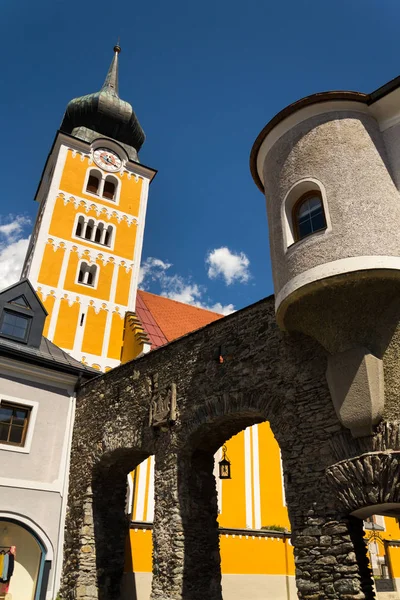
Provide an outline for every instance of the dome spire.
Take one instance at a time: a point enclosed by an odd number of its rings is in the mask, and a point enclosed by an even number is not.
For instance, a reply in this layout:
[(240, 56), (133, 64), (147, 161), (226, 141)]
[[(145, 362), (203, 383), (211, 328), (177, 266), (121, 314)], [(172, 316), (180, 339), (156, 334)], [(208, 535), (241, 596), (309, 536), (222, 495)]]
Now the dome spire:
[(145, 135), (131, 104), (119, 98), (118, 91), (118, 56), (121, 50), (118, 42), (114, 49), (114, 56), (103, 85), (100, 91), (73, 99), (68, 104), (60, 129), (65, 132), (91, 143), (96, 137), (105, 136), (124, 144), (129, 156), (133, 160), (138, 161), (138, 153), (145, 139)]
[(107, 91), (114, 94), (118, 97), (118, 56), (121, 51), (121, 47), (119, 45), (119, 39), (118, 42), (114, 47), (114, 56), (109, 69), (103, 85), (101, 90)]

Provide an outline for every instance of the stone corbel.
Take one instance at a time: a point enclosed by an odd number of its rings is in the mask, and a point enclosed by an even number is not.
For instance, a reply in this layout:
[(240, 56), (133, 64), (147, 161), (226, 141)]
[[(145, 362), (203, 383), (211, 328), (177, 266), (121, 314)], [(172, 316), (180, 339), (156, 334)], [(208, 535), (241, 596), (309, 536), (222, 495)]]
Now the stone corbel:
[(384, 385), (383, 362), (363, 347), (356, 347), (346, 351), (329, 356), (326, 376), (330, 392), (337, 415), (342, 425), (350, 430), (354, 438), (372, 435), (374, 426), (382, 419), (384, 404)]

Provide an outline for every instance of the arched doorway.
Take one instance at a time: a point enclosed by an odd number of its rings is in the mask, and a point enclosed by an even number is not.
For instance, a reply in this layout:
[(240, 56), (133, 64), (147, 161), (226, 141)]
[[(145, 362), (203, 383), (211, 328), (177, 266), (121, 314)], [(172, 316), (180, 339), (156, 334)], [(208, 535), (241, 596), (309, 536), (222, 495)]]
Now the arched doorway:
[[(0, 516), (0, 552), (2, 556), (2, 563), (7, 555), (7, 564), (14, 563), (14, 568), (8, 571), (7, 582), (0, 584), (0, 599), (4, 598), (7, 593), (11, 595), (12, 600), (45, 600), (51, 563), (46, 547), (37, 532), (26, 524), (13, 517)], [(12, 553), (13, 558), (9, 559)], [(3, 577), (6, 570), (4, 568)]]

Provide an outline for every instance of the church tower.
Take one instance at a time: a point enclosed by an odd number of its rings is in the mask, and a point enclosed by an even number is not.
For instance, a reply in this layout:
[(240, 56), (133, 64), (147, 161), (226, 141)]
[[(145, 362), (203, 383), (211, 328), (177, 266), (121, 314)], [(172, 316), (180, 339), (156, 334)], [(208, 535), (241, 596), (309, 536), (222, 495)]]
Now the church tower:
[(39, 204), (39, 210), (21, 276), (29, 279), (41, 298), (48, 312), (44, 335), (77, 359), (104, 372), (120, 364), (125, 313), (135, 310), (135, 304), (143, 239), (149, 185), (157, 171), (139, 164), (138, 153), (145, 139), (144, 133), (130, 104), (120, 99), (118, 93), (118, 59), (121, 48), (115, 45), (113, 59), (101, 91), (70, 100), (46, 163), (35, 199)]

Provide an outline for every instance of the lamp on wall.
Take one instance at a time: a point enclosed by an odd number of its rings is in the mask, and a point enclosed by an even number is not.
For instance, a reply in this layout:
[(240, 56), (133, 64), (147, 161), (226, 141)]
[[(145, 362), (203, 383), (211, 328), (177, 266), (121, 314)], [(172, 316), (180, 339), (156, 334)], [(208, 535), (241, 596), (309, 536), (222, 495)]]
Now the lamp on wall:
[(219, 461), (219, 478), (222, 479), (231, 479), (231, 464), (226, 454), (227, 450), (227, 448), (225, 444), (222, 448), (223, 456), (221, 461)]

